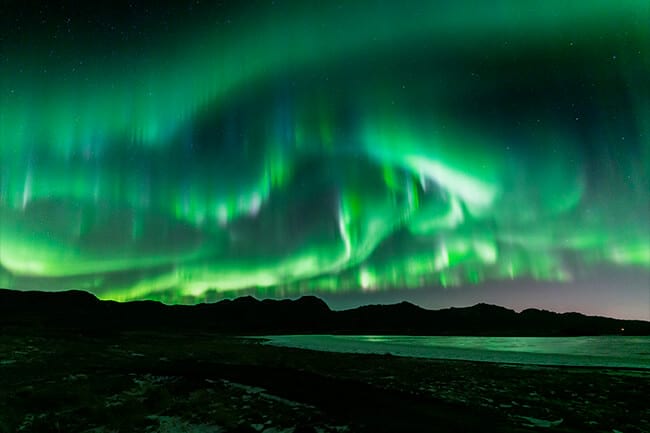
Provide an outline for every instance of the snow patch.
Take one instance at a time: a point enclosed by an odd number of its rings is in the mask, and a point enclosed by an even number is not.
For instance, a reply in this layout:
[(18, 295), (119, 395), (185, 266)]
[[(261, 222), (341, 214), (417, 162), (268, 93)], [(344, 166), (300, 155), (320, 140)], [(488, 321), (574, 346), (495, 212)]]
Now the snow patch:
[(554, 421), (535, 418), (531, 417), (521, 416), (517, 416), (517, 417), (526, 421), (527, 422), (526, 426), (538, 427), (547, 428), (554, 427), (559, 425), (563, 422), (563, 418)]
[(204, 424), (193, 424), (183, 420), (179, 417), (163, 416), (157, 416), (153, 415), (146, 418), (159, 421), (159, 426), (147, 428), (146, 432), (149, 433), (221, 433), (225, 430), (220, 426)]

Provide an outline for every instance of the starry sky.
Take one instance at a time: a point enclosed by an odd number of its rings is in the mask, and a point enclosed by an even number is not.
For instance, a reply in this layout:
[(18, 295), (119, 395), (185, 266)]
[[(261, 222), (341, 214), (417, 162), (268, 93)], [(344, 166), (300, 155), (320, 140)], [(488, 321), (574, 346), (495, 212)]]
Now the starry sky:
[(153, 299), (171, 303), (196, 303), (249, 294), (261, 297), (323, 296), (334, 308), (407, 299), (429, 307), (491, 302), (519, 309), (530, 306), (650, 320), (650, 3), (646, 0), (562, 0), (312, 1), (36, 2), (5, 0), (0, 6), (0, 286), (19, 289), (85, 289), (107, 300)]

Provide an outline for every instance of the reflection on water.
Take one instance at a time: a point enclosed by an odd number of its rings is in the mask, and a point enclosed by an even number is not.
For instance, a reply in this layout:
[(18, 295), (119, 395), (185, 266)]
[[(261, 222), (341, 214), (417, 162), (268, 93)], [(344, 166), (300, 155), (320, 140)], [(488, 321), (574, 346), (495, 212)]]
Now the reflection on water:
[(645, 368), (650, 368), (650, 337), (607, 336), (587, 337), (465, 337), (443, 336), (389, 336), (363, 335), (359, 336), (341, 335), (294, 335), (292, 336), (269, 336), (270, 344), (316, 350), (359, 353), (390, 353), (394, 355), (446, 359), (552, 365), (599, 366)]

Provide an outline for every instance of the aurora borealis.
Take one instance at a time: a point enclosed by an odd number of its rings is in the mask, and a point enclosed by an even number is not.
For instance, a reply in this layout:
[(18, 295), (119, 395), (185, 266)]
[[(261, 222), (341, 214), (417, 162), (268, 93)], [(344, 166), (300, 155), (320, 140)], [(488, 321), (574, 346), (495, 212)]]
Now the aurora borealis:
[(288, 1), (143, 3), (90, 7), (64, 3), (33, 8), (11, 1), (2, 18), (0, 65), (0, 286), (22, 289), (82, 288), (109, 300), (158, 299), (168, 302), (197, 302), (248, 293), (270, 296), (359, 292), (359, 300), (385, 290), (427, 289), (434, 293), (515, 280), (563, 284), (569, 290), (596, 272), (609, 269), (650, 279), (650, 7), (648, 0), (532, 1), (360, 1), (339, 2)]

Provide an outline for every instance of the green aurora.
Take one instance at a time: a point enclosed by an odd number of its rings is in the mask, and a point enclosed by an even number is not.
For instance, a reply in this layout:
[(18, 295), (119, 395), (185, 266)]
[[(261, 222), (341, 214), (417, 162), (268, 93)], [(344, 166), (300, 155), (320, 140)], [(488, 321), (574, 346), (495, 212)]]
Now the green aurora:
[(4, 25), (0, 88), (0, 286), (22, 289), (81, 288), (111, 300), (158, 299), (170, 302), (195, 302), (246, 293), (283, 296), (313, 293), (461, 286), (495, 280), (526, 279), (566, 282), (580, 280), (602, 266), (650, 273), (650, 6), (647, 0), (533, 1), (483, 1), (379, 2), (272, 2), (226, 12), (207, 7), (204, 17), (170, 23), (172, 28), (125, 45), (108, 38), (51, 41), (49, 33), (37, 34), (29, 45)]

